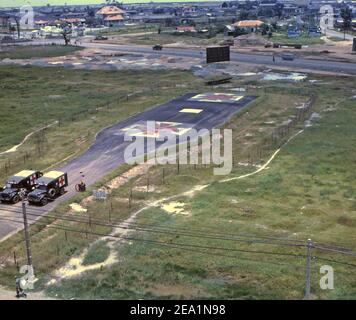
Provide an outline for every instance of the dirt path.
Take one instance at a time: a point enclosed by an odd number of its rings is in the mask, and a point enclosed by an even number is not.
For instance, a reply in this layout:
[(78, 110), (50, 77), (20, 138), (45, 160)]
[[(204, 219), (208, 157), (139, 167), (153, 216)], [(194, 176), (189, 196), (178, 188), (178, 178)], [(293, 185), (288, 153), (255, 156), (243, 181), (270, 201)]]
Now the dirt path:
[(4, 287), (0, 287), (0, 300), (55, 300), (52, 298), (48, 297), (42, 292), (30, 293), (32, 292), (27, 292), (28, 295), (27, 298), (23, 298), (19, 299), (15, 297), (15, 290), (11, 291), (3, 288)]
[(265, 164), (260, 167), (256, 171), (243, 175), (240, 176), (227, 179), (226, 179), (219, 181), (221, 183), (242, 179), (256, 174), (268, 168), (268, 166), (273, 160), (285, 145), (287, 144), (293, 139), (304, 131), (304, 129), (299, 131), (287, 140), (280, 148), (275, 151)]
[(25, 137), (20, 144), (16, 145), (9, 149), (5, 151), (0, 153), (0, 155), (4, 155), (4, 154), (16, 152), (18, 148), (22, 146), (32, 135), (36, 133), (51, 127), (56, 124), (58, 123), (58, 121), (54, 121), (54, 122), (44, 127), (38, 129), (32, 132), (25, 136)]

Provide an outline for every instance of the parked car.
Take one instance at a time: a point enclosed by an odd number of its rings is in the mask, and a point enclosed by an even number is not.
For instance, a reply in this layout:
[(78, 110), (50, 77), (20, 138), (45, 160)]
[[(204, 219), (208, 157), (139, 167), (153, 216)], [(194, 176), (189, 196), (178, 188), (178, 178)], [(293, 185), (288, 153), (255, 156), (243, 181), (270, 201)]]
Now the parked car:
[(161, 51), (163, 48), (163, 46), (159, 44), (158, 44), (154, 46), (153, 45), (153, 50), (157, 51)]
[(30, 192), (35, 189), (37, 181), (42, 175), (41, 171), (28, 170), (24, 170), (12, 176), (7, 180), (6, 184), (0, 192), (0, 201), (3, 202), (16, 203), (20, 201), (22, 197), (27, 195)]
[(218, 44), (221, 46), (234, 46), (234, 40), (232, 39), (227, 39), (222, 41)]
[(104, 40), (108, 40), (108, 37), (100, 35), (97, 35), (95, 38), (95, 40), (99, 40), (100, 41)]
[(283, 60), (292, 61), (293, 61), (295, 57), (294, 54), (290, 53), (285, 53), (281, 55), (281, 57)]

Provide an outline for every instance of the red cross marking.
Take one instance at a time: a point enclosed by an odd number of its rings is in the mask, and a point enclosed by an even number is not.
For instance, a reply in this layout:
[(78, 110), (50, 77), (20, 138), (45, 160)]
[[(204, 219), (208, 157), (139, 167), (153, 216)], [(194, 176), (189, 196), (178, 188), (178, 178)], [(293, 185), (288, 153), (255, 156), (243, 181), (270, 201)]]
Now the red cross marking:
[(175, 125), (164, 123), (156, 123), (155, 128), (152, 133), (150, 129), (149, 131), (146, 126), (144, 127), (142, 131), (146, 134), (158, 134), (163, 130), (167, 130), (172, 131), (178, 133), (179, 131), (179, 130)]
[(61, 186), (65, 184), (65, 180), (63, 175), (59, 180), (59, 185)]
[(212, 94), (214, 95), (209, 95), (203, 98), (203, 99), (210, 100), (222, 100), (220, 101), (228, 100), (232, 100), (234, 96), (225, 94)]
[(35, 184), (36, 179), (36, 175), (32, 175), (30, 178), (30, 183), (31, 185)]

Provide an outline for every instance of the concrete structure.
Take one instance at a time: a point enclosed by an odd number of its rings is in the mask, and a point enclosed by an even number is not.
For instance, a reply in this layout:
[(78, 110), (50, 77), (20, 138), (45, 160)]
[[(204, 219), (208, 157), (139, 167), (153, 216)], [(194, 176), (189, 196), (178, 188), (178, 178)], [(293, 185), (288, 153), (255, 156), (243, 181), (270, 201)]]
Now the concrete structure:
[(100, 19), (101, 19), (104, 25), (110, 27), (123, 25), (124, 21), (124, 17), (125, 11), (115, 6), (105, 6), (96, 12), (96, 16)]
[(115, 6), (105, 6), (96, 12), (96, 17), (102, 20), (103, 24), (107, 26), (108, 27), (118, 26), (123, 25), (125, 18), (124, 20), (125, 11)]
[(111, 16), (105, 18), (104, 21), (105, 26), (111, 27), (115, 27), (122, 26), (124, 24), (124, 20), (123, 16), (118, 14), (119, 15), (115, 15)]
[(177, 32), (185, 33), (186, 32), (196, 33), (197, 31), (194, 26), (177, 26), (176, 29)]
[(265, 22), (258, 20), (243, 20), (235, 23), (232, 25), (238, 28), (242, 29), (249, 32), (254, 32)]

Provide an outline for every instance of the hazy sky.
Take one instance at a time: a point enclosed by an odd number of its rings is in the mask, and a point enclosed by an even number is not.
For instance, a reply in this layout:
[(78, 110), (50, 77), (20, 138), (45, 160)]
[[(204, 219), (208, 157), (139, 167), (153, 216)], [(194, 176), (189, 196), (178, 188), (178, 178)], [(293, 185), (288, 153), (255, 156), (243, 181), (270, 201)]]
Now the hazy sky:
[[(70, 4), (76, 5), (83, 4), (100, 4), (105, 2), (105, 0), (27, 0), (29, 1), (23, 0), (0, 0), (0, 7), (10, 7), (21, 6), (25, 4), (29, 4), (35, 6), (41, 5), (45, 5), (49, 3), (53, 5), (64, 5), (65, 3)], [(118, 2), (131, 3), (136, 3), (151, 2), (151, 0), (122, 0)], [(154, 0), (154, 2), (171, 2), (188, 1), (190, 0)], [(195, 1), (200, 1), (198, 0), (192, 0)]]

